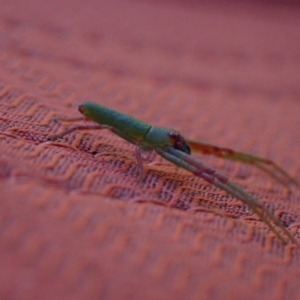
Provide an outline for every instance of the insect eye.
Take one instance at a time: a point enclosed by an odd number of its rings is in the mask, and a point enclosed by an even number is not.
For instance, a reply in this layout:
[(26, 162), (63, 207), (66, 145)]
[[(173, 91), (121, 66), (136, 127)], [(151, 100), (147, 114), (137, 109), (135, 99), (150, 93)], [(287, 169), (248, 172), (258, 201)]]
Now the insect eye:
[(79, 112), (83, 113), (83, 105), (80, 105), (78, 108)]
[(173, 130), (169, 132), (168, 131), (169, 136), (173, 139), (175, 140), (179, 140), (181, 137), (179, 133), (177, 131)]
[(186, 143), (178, 142), (175, 144), (175, 148), (185, 153), (190, 154), (191, 154), (191, 151), (189, 145)]
[(188, 144), (184, 143), (186, 144), (183, 144), (183, 151), (188, 154), (191, 154), (191, 150)]

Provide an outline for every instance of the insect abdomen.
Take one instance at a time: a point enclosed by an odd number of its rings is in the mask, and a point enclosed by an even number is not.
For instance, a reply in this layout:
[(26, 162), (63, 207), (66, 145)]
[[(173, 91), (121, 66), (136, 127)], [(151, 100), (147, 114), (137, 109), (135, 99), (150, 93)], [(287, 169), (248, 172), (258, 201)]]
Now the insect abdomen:
[(116, 111), (103, 106), (88, 102), (83, 104), (79, 108), (80, 112), (89, 119), (90, 119), (101, 125), (107, 125), (112, 127), (119, 131), (128, 135), (133, 138), (138, 140), (142, 140), (145, 135), (150, 129), (151, 125), (134, 118), (130, 116)]

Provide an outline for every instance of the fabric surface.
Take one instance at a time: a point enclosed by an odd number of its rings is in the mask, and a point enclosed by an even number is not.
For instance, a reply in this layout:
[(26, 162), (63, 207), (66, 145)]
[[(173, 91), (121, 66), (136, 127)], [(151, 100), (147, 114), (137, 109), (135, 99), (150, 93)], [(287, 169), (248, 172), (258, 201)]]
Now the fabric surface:
[[(201, 179), (175, 166), (152, 153), (144, 157), (145, 176), (143, 187), (138, 185), (138, 171), (134, 147), (106, 130), (73, 132), (55, 141), (47, 141), (48, 137), (70, 127), (70, 123), (55, 121), (55, 117), (79, 117), (78, 106), (86, 101), (91, 101), (131, 115), (151, 124), (178, 130), (185, 137), (253, 154), (273, 160), (300, 182), (299, 98), (300, 58), (300, 8), (297, 1), (210, 2), (204, 1), (122, 1), (118, 0), (84, 1), (0, 1), (0, 242), (0, 299), (300, 299), (300, 249), (291, 243), (284, 246), (267, 227), (245, 204)], [(194, 156), (220, 171), (255, 196), (279, 218), (296, 238), (300, 241), (300, 190), (293, 187), (290, 196), (285, 188), (266, 174), (250, 166), (195, 153)]]

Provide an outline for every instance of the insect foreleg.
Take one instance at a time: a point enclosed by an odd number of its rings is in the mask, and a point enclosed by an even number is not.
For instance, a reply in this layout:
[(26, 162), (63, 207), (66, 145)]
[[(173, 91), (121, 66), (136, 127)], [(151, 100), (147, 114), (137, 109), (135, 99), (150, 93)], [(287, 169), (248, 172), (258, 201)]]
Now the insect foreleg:
[[(194, 141), (188, 139), (188, 143), (192, 150), (202, 153), (204, 155), (211, 155), (219, 157), (227, 160), (238, 161), (247, 164), (252, 165), (260, 169), (276, 180), (283, 185), (290, 191), (288, 184), (283, 181), (278, 175), (280, 175), (291, 184), (293, 184), (300, 188), (299, 183), (283, 169), (275, 163), (273, 161), (256, 156), (241, 152), (237, 152), (233, 150), (212, 145)], [(266, 168), (270, 165), (271, 169)]]
[[(279, 166), (277, 164), (270, 160), (251, 155), (239, 152), (236, 152), (235, 156), (237, 160), (243, 163), (249, 164), (254, 166), (260, 169), (268, 174), (283, 185), (287, 187), (287, 185), (282, 179), (277, 176), (280, 175), (287, 180), (290, 184), (294, 184), (298, 187), (300, 187), (299, 183), (293, 178), (284, 170)], [(270, 169), (267, 168), (269, 165)], [(231, 159), (230, 157), (227, 159)]]
[[(227, 184), (232, 188), (236, 190), (240, 195), (239, 199), (240, 199), (250, 207), (253, 211), (253, 212), (257, 214), (262, 221), (266, 223), (269, 226), (270, 230), (273, 226), (267, 218), (268, 218), (276, 224), (289, 238), (292, 241), (299, 246), (300, 246), (299, 242), (298, 242), (290, 232), (279, 219), (274, 216), (272, 212), (263, 205), (259, 200), (248, 193), (232, 181), (230, 179)], [(281, 236), (280, 236), (275, 229), (271, 230), (284, 242), (285, 242)]]
[(272, 161), (264, 159), (261, 161), (254, 161), (254, 165), (263, 170), (275, 179), (276, 179), (283, 184), (285, 185), (287, 184), (282, 183), (282, 180), (277, 177), (273, 172), (262, 166), (264, 165), (269, 165), (273, 167), (273, 169), (274, 169), (284, 177), (288, 179), (291, 183), (295, 185), (299, 188), (300, 187), (299, 183), (284, 170)]
[[(201, 177), (210, 183), (215, 185), (220, 188), (226, 191), (230, 194), (240, 199), (240, 200), (244, 200), (244, 195), (240, 191), (235, 188), (238, 186), (230, 186), (227, 184), (229, 181), (225, 176), (218, 173), (214, 170), (212, 168), (208, 167), (200, 161), (196, 160), (190, 156), (186, 154), (171, 147), (167, 147), (166, 149), (156, 148), (156, 152), (169, 161), (180, 167), (185, 169), (190, 172), (199, 177)], [(239, 187), (239, 189), (243, 191), (243, 189)]]
[(223, 175), (217, 172), (200, 161), (175, 149), (169, 148), (170, 152), (179, 157), (193, 166), (208, 173), (213, 175), (215, 178), (212, 183), (236, 197), (238, 198), (246, 204), (259, 216), (261, 220), (265, 222), (274, 233), (283, 241), (284, 241), (282, 237), (278, 234), (274, 227), (265, 216), (265, 215), (277, 225), (294, 243), (299, 244), (296, 240), (286, 228), (282, 222), (278, 219), (265, 207), (260, 203), (258, 199), (254, 197), (232, 181), (228, 179)]
[[(286, 188), (289, 194), (291, 193), (291, 189), (287, 183), (285, 182), (280, 178), (273, 172), (267, 168), (263, 165), (257, 162), (255, 162), (254, 165), (255, 166), (260, 169), (266, 173), (271, 177), (276, 180)], [(297, 182), (296, 184), (298, 185)]]
[[(170, 161), (176, 165), (185, 169), (191, 172), (197, 176), (202, 178), (239, 199), (250, 207), (250, 208), (270, 229), (283, 243), (286, 243), (285, 239), (277, 231), (274, 226), (269, 220), (269, 219), (273, 221), (276, 225), (280, 227), (285, 234), (290, 238), (290, 240), (299, 245), (295, 238), (291, 234), (279, 220), (266, 208), (254, 197), (245, 191), (245, 190), (228, 179), (223, 175), (218, 173), (214, 170), (212, 168), (208, 167), (200, 161), (186, 154), (171, 147), (167, 147), (166, 149), (157, 148), (156, 152), (166, 159)], [(264, 214), (269, 218), (268, 220)]]

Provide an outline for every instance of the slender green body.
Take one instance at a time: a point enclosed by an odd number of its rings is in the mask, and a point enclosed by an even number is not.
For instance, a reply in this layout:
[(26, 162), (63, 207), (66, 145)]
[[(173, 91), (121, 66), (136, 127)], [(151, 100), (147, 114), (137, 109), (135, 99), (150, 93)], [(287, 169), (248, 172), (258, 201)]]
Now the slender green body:
[(107, 125), (137, 140), (142, 140), (147, 132), (151, 129), (151, 125), (148, 124), (130, 116), (113, 110), (103, 106), (98, 105), (93, 103), (88, 102), (81, 105), (82, 111), (81, 111), (87, 118), (92, 120), (99, 124), (103, 125)]
[(152, 149), (157, 146), (166, 146), (172, 143), (171, 139), (169, 135), (170, 130), (165, 128), (153, 126), (130, 116), (116, 111), (100, 105), (89, 102), (80, 105), (80, 110), (83, 115), (101, 125), (106, 125), (112, 127), (116, 131), (115, 133), (121, 137), (134, 144), (139, 144), (147, 148)]

